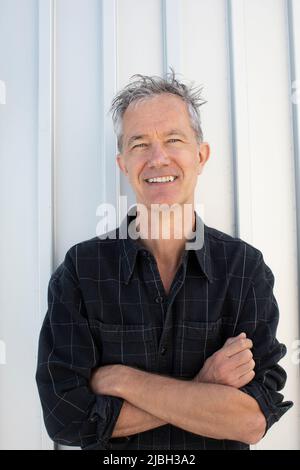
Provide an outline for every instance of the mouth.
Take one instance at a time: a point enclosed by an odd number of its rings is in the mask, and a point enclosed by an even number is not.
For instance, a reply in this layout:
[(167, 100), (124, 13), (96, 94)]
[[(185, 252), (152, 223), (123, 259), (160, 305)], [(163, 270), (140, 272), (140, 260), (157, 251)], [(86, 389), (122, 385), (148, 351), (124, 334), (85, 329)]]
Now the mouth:
[(172, 175), (173, 176), (161, 177), (145, 179), (143, 180), (150, 186), (156, 186), (169, 185), (167, 186), (174, 184), (178, 178), (178, 176)]

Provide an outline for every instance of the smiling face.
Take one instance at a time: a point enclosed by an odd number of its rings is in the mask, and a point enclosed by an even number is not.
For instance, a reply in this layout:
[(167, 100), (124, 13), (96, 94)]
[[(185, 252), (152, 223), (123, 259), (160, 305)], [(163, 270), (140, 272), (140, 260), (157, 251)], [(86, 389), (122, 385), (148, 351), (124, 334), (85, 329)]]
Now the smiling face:
[[(145, 204), (148, 208), (152, 204), (176, 204), (194, 203), (194, 194), (198, 176), (202, 171), (205, 164), (209, 157), (209, 147), (207, 143), (198, 143), (191, 123), (186, 104), (180, 97), (170, 94), (161, 94), (147, 99), (131, 103), (124, 113), (123, 120), (123, 144), (122, 153), (117, 156), (117, 161), (120, 168), (126, 175), (136, 195), (137, 203)], [(166, 181), (167, 176), (176, 177), (174, 181)], [(164, 177), (164, 180), (156, 181), (158, 177)]]

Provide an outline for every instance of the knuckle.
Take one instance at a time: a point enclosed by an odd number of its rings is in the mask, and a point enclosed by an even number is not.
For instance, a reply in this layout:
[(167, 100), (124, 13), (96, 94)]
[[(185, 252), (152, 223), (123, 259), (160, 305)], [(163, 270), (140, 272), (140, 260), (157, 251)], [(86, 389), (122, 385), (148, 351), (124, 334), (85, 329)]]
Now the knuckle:
[(217, 351), (211, 356), (216, 364), (218, 364), (222, 361), (223, 357), (223, 352), (220, 350)]
[(254, 371), (253, 370), (251, 371), (246, 375), (245, 376), (245, 383), (247, 384), (252, 381), (255, 375)]
[(253, 343), (251, 339), (247, 338), (241, 338), (238, 340), (238, 344), (241, 349), (249, 348), (250, 350), (253, 346)]
[(213, 361), (213, 356), (215, 355), (213, 355), (209, 357), (205, 360), (205, 364), (208, 365)]

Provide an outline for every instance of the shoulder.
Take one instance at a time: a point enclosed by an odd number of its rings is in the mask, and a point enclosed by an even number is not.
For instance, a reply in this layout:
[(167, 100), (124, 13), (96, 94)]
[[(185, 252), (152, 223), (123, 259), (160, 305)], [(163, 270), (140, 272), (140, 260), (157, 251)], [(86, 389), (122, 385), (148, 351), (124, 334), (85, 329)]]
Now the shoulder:
[(65, 256), (62, 262), (54, 272), (52, 277), (57, 277), (61, 275), (63, 271), (68, 271), (75, 277), (79, 277), (86, 272), (97, 271), (100, 258), (102, 264), (105, 264), (105, 259), (109, 263), (118, 256), (119, 250), (119, 241), (116, 235), (118, 231), (107, 232), (107, 233), (100, 237), (96, 236), (73, 244), (66, 252)]
[(71, 256), (73, 259), (79, 256), (82, 257), (96, 257), (100, 256), (103, 257), (106, 255), (114, 254), (119, 247), (118, 232), (118, 228), (117, 230), (106, 233), (100, 236), (96, 236), (79, 242), (71, 246), (67, 252), (66, 256), (67, 255)]
[(215, 228), (205, 225), (205, 232), (209, 242), (215, 245), (226, 245), (226, 248), (237, 251), (242, 250), (247, 251), (249, 255), (253, 256), (255, 258), (260, 258), (263, 256), (261, 251), (258, 248), (242, 239), (241, 238), (232, 236)]
[(205, 225), (205, 237), (208, 242), (211, 260), (216, 263), (225, 262), (232, 267), (238, 270), (243, 267), (247, 270), (254, 271), (256, 268), (264, 263), (263, 255), (260, 249), (240, 238), (232, 236), (215, 228)]

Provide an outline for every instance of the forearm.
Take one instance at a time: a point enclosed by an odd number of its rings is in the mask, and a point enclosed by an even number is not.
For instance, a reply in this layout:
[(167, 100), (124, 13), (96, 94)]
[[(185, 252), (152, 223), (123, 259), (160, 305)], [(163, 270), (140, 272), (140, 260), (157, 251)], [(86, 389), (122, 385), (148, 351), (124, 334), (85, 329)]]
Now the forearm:
[(257, 442), (264, 432), (264, 418), (256, 401), (251, 397), (232, 387), (215, 384), (204, 384), (191, 381), (182, 381), (149, 373), (128, 367), (122, 365), (124, 375), (118, 387), (112, 393), (123, 398), (134, 406), (141, 409), (163, 421), (193, 433), (217, 439), (228, 439), (251, 443)]
[(112, 437), (123, 437), (147, 431), (161, 426), (167, 424), (167, 423), (160, 419), (143, 410), (138, 408), (125, 400), (113, 431)]

